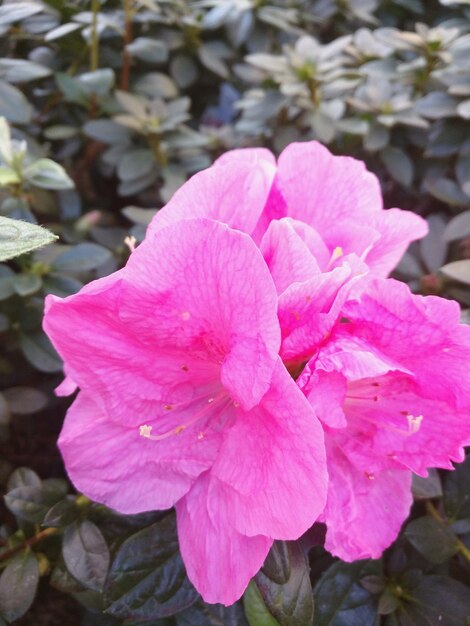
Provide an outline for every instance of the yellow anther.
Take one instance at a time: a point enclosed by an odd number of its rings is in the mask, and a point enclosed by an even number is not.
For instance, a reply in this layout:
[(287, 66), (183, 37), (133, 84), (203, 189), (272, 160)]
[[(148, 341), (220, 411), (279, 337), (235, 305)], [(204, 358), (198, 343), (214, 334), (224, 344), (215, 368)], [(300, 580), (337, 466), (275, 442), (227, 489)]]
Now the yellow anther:
[(337, 246), (333, 251), (331, 259), (332, 262), (336, 261), (338, 258), (342, 257), (344, 253), (342, 248), (341, 246)]
[(151, 436), (152, 426), (146, 425), (141, 425), (139, 429), (139, 432), (140, 436), (147, 438), (150, 438)]
[(164, 404), (164, 409), (168, 411), (173, 409), (173, 406), (169, 404), (165, 405)]
[(411, 414), (409, 414), (405, 417), (407, 417), (408, 423), (409, 434), (413, 434), (417, 433), (420, 428), (421, 423), (423, 419), (423, 415), (414, 416)]

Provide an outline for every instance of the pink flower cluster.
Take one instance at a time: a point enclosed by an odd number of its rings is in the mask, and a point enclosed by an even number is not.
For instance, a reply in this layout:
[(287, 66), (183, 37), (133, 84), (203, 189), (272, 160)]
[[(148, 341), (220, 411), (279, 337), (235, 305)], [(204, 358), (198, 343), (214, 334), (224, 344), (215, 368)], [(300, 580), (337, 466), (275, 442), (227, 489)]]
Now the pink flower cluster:
[(259, 569), (275, 539), (296, 540), (318, 520), (327, 525), (326, 548), (346, 561), (379, 556), (396, 536), (411, 507), (411, 473), (425, 476), (429, 467), (452, 468), (452, 461), (462, 461), (463, 447), (470, 442), (470, 329), (460, 325), (458, 304), (440, 298), (414, 296), (405, 285), (387, 278), (410, 242), (426, 235), (426, 223), (414, 214), (397, 209), (383, 210), (379, 182), (357, 159), (334, 156), (316, 141), (289, 145), (277, 160), (265, 148), (229, 151), (210, 168), (193, 176), (156, 216), (143, 240), (122, 270), (92, 283), (66, 299), (48, 296), (44, 327), (65, 363), (67, 378), (61, 391), (81, 388), (66, 418), (59, 443), (72, 483), (89, 497), (127, 514), (176, 506), (181, 551), (189, 577), (207, 602), (234, 603)]

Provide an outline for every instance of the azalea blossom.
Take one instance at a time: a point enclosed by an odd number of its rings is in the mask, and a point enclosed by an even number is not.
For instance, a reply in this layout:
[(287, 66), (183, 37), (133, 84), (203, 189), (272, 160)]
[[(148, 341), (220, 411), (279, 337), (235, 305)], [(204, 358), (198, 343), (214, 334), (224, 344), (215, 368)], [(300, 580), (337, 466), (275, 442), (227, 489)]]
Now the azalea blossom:
[(88, 285), (77, 294), (64, 299), (48, 296), (44, 327), (65, 363), (67, 374), (66, 392), (74, 382), (81, 389), (67, 415), (59, 443), (67, 471), (76, 488), (91, 498), (125, 514), (176, 507), (181, 551), (190, 579), (206, 601), (230, 604), (237, 600), (263, 563), (274, 539), (296, 539), (314, 523), (326, 503), (327, 478), (323, 431), (310, 404), (286, 370), (279, 357), (280, 338), (276, 289), (262, 254), (249, 236), (212, 219), (183, 219), (147, 236), (122, 270)]
[(377, 559), (396, 537), (411, 505), (411, 472), (425, 477), (430, 467), (453, 469), (453, 463), (464, 459), (464, 446), (470, 444), (470, 376), (467, 365), (470, 359), (470, 328), (459, 324), (459, 308), (457, 304), (438, 297), (425, 297), (412, 295), (407, 286), (392, 280), (376, 279), (361, 285), (342, 309), (343, 323), (337, 325), (328, 341), (309, 362), (298, 380), (324, 426), (330, 479), (327, 505), (321, 519), (327, 524), (326, 548), (346, 561), (369, 557)]
[(360, 257), (375, 275), (386, 276), (393, 270), (411, 242), (421, 238), (427, 233), (427, 223), (414, 213), (393, 208), (384, 211), (379, 182), (375, 175), (367, 170), (364, 163), (351, 157), (333, 155), (327, 148), (315, 141), (289, 144), (276, 160), (273, 154), (265, 148), (251, 148), (228, 151), (218, 159), (213, 166), (196, 174), (178, 190), (163, 209), (157, 213), (149, 227), (149, 232), (156, 232), (169, 223), (188, 217), (206, 217), (218, 220), (247, 233), (259, 244), (273, 220), (289, 217), (309, 229), (309, 241), (314, 236), (322, 242), (323, 252), (317, 244), (318, 262), (324, 267), (326, 253), (329, 259), (352, 253)]

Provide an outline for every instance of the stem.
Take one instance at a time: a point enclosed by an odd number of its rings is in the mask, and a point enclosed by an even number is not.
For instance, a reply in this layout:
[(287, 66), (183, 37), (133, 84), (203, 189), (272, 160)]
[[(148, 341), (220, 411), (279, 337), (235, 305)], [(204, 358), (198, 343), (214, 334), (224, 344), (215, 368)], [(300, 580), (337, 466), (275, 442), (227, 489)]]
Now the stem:
[(131, 56), (126, 48), (132, 41), (133, 36), (132, 29), (132, 0), (123, 0), (125, 25), (123, 39), (124, 46), (123, 55), (123, 62), (120, 80), (120, 89), (122, 90), (127, 91), (129, 86), (131, 62)]
[(10, 558), (10, 557), (23, 550), (31, 547), (42, 541), (44, 539), (53, 535), (57, 533), (59, 529), (50, 527), (43, 530), (38, 533), (32, 537), (24, 541), (16, 546), (1, 553), (0, 554), (0, 562)]
[[(448, 520), (442, 517), (431, 501), (427, 500), (425, 504), (427, 512), (438, 522), (447, 524)], [(470, 549), (456, 536), (455, 543), (458, 549), (458, 550), (467, 561), (470, 562)]]
[(156, 133), (150, 133), (147, 137), (148, 142), (159, 165), (163, 167), (167, 165), (167, 159), (164, 153), (161, 148), (159, 135)]
[(94, 71), (98, 69), (99, 61), (99, 40), (97, 30), (97, 25), (98, 15), (100, 7), (100, 0), (91, 0), (92, 19), (91, 30), (90, 55), (90, 71)]

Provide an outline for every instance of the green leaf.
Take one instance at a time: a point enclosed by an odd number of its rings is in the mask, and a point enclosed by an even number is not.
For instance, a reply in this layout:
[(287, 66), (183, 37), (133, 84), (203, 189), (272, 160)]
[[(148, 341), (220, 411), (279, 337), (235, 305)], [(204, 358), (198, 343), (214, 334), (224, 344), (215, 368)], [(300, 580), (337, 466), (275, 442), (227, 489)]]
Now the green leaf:
[(470, 236), (470, 210), (467, 210), (453, 218), (448, 224), (444, 232), (444, 237), (446, 241), (453, 241), (464, 238)]
[(440, 522), (429, 516), (424, 516), (413, 521), (408, 524), (404, 533), (408, 540), (429, 562), (437, 564), (442, 563), (450, 558), (457, 552), (456, 537), (452, 530), (442, 522)]
[(412, 488), (413, 495), (415, 499), (425, 499), (441, 497), (443, 493), (442, 490), (442, 485), (438, 471), (434, 469), (430, 469), (428, 472), (429, 474), (427, 479), (417, 475), (413, 475)]
[(37, 474), (32, 470), (26, 467), (21, 467), (14, 470), (10, 476), (7, 485), (8, 492), (19, 487), (29, 486), (30, 487), (40, 488), (42, 484), (41, 480)]
[(53, 273), (43, 278), (43, 288), (45, 293), (48, 293), (63, 297), (73, 294), (80, 290), (83, 285), (82, 282), (74, 278)]
[(62, 554), (68, 570), (78, 581), (88, 589), (96, 591), (101, 591), (105, 582), (109, 567), (110, 559), (109, 549), (99, 528), (89, 520), (84, 520), (72, 524), (65, 529), (63, 540)]
[(157, 213), (157, 209), (146, 209), (134, 206), (127, 206), (121, 210), (125, 217), (136, 224), (140, 224), (144, 226), (148, 226)]
[(9, 622), (13, 622), (25, 614), (29, 609), (34, 600), (39, 580), (39, 568), (35, 555), (31, 552), (16, 555), (8, 564), (0, 577), (0, 613)]
[(410, 591), (406, 592), (411, 596), (410, 602), (404, 602), (397, 614), (396, 626), (465, 626), (470, 623), (470, 588), (455, 580), (445, 576), (432, 575), (423, 577), (420, 583)]
[(400, 149), (393, 147), (386, 147), (381, 153), (381, 158), (390, 174), (397, 182), (407, 187), (411, 185), (414, 177), (414, 167), (413, 163), (406, 153)]
[(463, 463), (459, 464), (453, 472), (447, 473), (444, 488), (444, 497), (443, 501), (446, 514), (450, 519), (461, 519), (470, 518), (470, 455), (468, 455)]
[(228, 607), (218, 605), (198, 603), (175, 616), (177, 626), (248, 626), (245, 617), (241, 603), (236, 603)]
[(23, 175), (30, 184), (41, 188), (57, 190), (74, 188), (74, 182), (67, 174), (63, 167), (51, 159), (43, 158), (36, 161), (23, 170)]
[(299, 546), (294, 542), (275, 542), (261, 570), (254, 579), (258, 589), (268, 610), (281, 626), (308, 626), (312, 624), (314, 615), (313, 596), (309, 575), (309, 568)]
[(274, 618), (268, 609), (255, 582), (252, 579), (245, 592), (243, 598), (245, 613), (250, 626), (280, 626), (279, 622)]
[(315, 605), (315, 613), (314, 626), (375, 626), (377, 611), (377, 596), (372, 594), (361, 585), (361, 579), (366, 578), (372, 575), (381, 576), (381, 566), (380, 561), (365, 560), (352, 563), (338, 562), (329, 567), (319, 580), (314, 589)]
[(0, 261), (5, 261), (44, 246), (54, 241), (57, 237), (42, 227), (29, 223), (0, 216)]
[(15, 170), (7, 166), (2, 165), (0, 168), (0, 186), (6, 186), (12, 184), (16, 184), (20, 182), (20, 178)]
[(57, 490), (47, 483), (43, 483), (39, 487), (35, 486), (21, 486), (13, 489), (4, 496), (5, 503), (9, 510), (19, 519), (35, 524), (42, 524), (47, 513), (57, 502), (63, 498), (63, 493)]
[(90, 120), (85, 123), (83, 127), (83, 131), (86, 136), (101, 142), (110, 144), (129, 143), (131, 139), (131, 132), (125, 127), (111, 120), (105, 119), (101, 119), (97, 120)]
[(120, 618), (147, 619), (155, 619), (173, 615), (192, 605), (197, 598), (197, 593), (187, 578), (184, 566), (179, 552), (174, 515), (170, 514), (163, 519), (129, 537), (120, 547), (111, 566), (106, 586), (106, 612)]
[(50, 508), (45, 517), (43, 524), (48, 527), (61, 527), (66, 526), (74, 521), (78, 517), (80, 510), (75, 504), (74, 499), (66, 499), (58, 502)]
[(7, 81), (0, 80), (0, 115), (4, 116), (9, 122), (20, 124), (25, 124), (30, 123), (33, 111), (33, 108), (20, 90), (6, 82)]
[(5, 389), (2, 392), (9, 406), (10, 410), (13, 414), (22, 415), (32, 414), (41, 410), (47, 405), (48, 399), (46, 395), (41, 391), (33, 387), (18, 386)]
[(62, 253), (53, 261), (52, 266), (56, 271), (73, 271), (77, 272), (93, 270), (107, 262), (112, 256), (109, 250), (98, 244), (86, 242), (77, 245)]
[(133, 150), (125, 154), (123, 158), (120, 160), (117, 172), (119, 177), (123, 181), (127, 181), (136, 179), (146, 175), (152, 171), (157, 165), (152, 151), (145, 149), (139, 149), (137, 150)]
[(16, 292), (19, 296), (24, 297), (31, 295), (35, 293), (40, 289), (42, 285), (42, 281), (41, 277), (34, 274), (28, 274), (24, 273), (16, 276), (13, 282), (14, 288)]
[(0, 7), (0, 24), (4, 25), (8, 25), (32, 16), (43, 10), (43, 7), (33, 2), (27, 2), (17, 1), (17, 2), (6, 4)]
[(61, 372), (63, 366), (62, 361), (49, 340), (41, 331), (36, 333), (20, 334), (20, 345), (23, 353), (27, 360), (37, 369), (42, 372), (49, 373)]
[(156, 39), (144, 37), (137, 37), (132, 43), (127, 45), (127, 49), (130, 53), (133, 56), (149, 63), (165, 63), (168, 59), (169, 52), (166, 43)]

